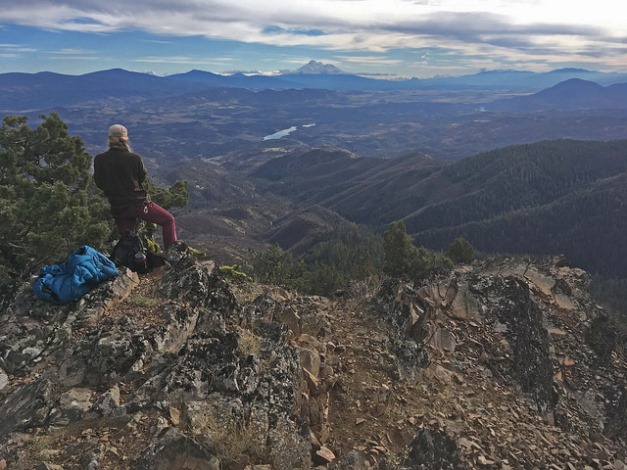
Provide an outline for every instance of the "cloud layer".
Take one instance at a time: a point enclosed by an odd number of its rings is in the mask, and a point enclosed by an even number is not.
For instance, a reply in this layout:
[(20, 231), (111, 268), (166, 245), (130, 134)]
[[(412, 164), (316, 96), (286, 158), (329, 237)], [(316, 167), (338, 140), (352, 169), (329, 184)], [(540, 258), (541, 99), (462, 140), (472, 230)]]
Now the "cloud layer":
[[(484, 61), (486, 68), (491, 65), (588, 64), (602, 68), (623, 68), (627, 61), (627, 22), (619, 21), (613, 0), (597, 0), (593, 3), (561, 0), (351, 0), (238, 0), (168, 0), (107, 0), (65, 0), (52, 3), (48, 0), (22, 0), (3, 7), (2, 22), (56, 31), (113, 34), (122, 31), (140, 30), (164, 37), (198, 36), (214, 40), (224, 40), (283, 47), (304, 47), (332, 52), (343, 62), (367, 66), (396, 64), (405, 60), (398, 51), (422, 51), (419, 59), (424, 67), (434, 67), (435, 61), (446, 56), (464, 61)], [(171, 55), (183, 64), (197, 60), (180, 51)], [(0, 45), (0, 54), (13, 54), (20, 46)], [(84, 51), (77, 51), (72, 57), (85, 57)], [(137, 58), (149, 62), (156, 57)], [(424, 56), (425, 50), (431, 50), (432, 54)]]

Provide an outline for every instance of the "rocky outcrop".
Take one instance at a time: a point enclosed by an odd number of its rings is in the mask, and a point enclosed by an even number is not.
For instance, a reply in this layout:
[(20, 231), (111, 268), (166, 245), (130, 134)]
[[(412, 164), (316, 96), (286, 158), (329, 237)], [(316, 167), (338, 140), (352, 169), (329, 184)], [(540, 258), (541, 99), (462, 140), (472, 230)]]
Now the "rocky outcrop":
[(588, 274), (548, 260), (535, 263), (499, 259), (459, 268), (449, 275), (418, 284), (387, 280), (377, 289), (355, 285), (339, 298), (304, 296), (277, 287), (228, 281), (211, 263), (198, 263), (184, 246), (177, 246), (168, 271), (139, 278), (129, 272), (99, 287), (79, 301), (60, 308), (36, 300), (27, 286), (5, 290), (0, 317), (0, 463), (10, 470), (33, 468), (83, 469), (88, 468), (210, 468), (258, 470), (325, 468), (351, 469), (574, 468), (625, 468), (627, 363), (624, 348), (608, 313), (592, 301), (587, 291)]
[[(6, 371), (0, 409), (5, 417), (0, 427), (0, 454), (11, 466), (27, 465), (41, 459), (68, 468), (174, 468), (244, 468), (247, 464), (270, 463), (276, 468), (310, 468), (312, 452), (308, 425), (299, 418), (295, 393), (305, 385), (297, 349), (290, 345), (287, 326), (263, 317), (255, 306), (245, 309), (236, 300), (227, 282), (211, 271), (212, 265), (196, 263), (184, 252), (163, 277), (130, 282), (127, 274), (103, 285), (78, 302), (62, 308), (36, 301), (25, 285), (1, 319), (2, 368)], [(43, 457), (16, 435), (26, 432), (34, 433), (32, 439), (45, 441), (49, 452)], [(150, 293), (143, 284), (154, 284)], [(90, 455), (89, 462), (79, 456)]]
[[(540, 460), (558, 465), (572, 464), (593, 466), (604, 459), (610, 460), (609, 448), (614, 448), (619, 469), (624, 459), (625, 409), (624, 381), (627, 374), (627, 363), (607, 315), (590, 297), (587, 290), (589, 275), (580, 269), (564, 267), (550, 260), (535, 264), (513, 260), (496, 260), (455, 270), (451, 276), (416, 286), (400, 282), (384, 285), (379, 294), (377, 312), (393, 334), (392, 343), (411, 353), (399, 354), (399, 375), (406, 375), (409, 370), (425, 381), (446, 389), (453, 417), (469, 407), (468, 397), (481, 396), (484, 401), (482, 422), (494, 436), (501, 436), (487, 453), (485, 445), (476, 440), (469, 441), (467, 435), (475, 433), (473, 423), (464, 423), (465, 432), (447, 430), (451, 421), (437, 416), (433, 419), (454, 442), (462, 439), (461, 454), (474, 454), (474, 464), (505, 462), (513, 468)], [(512, 412), (521, 421), (525, 415), (531, 421), (541, 419), (532, 426), (538, 430), (544, 427), (543, 436), (569, 432), (570, 445), (557, 452), (555, 440), (546, 438), (535, 449), (545, 446), (552, 449), (552, 456), (536, 453), (535, 457), (513, 456), (517, 440), (515, 429), (520, 427), (510, 420)], [(503, 387), (525, 399), (524, 406), (514, 409), (503, 400)], [(583, 457), (594, 441), (600, 450), (593, 459)], [(500, 420), (498, 413), (486, 412), (486, 406), (505, 412)], [(560, 451), (570, 457), (563, 460), (553, 459)], [(464, 422), (469, 415), (466, 410), (461, 416)], [(415, 441), (409, 451), (415, 453)], [(612, 444), (602, 434), (615, 440)], [(459, 429), (459, 419), (453, 429)]]

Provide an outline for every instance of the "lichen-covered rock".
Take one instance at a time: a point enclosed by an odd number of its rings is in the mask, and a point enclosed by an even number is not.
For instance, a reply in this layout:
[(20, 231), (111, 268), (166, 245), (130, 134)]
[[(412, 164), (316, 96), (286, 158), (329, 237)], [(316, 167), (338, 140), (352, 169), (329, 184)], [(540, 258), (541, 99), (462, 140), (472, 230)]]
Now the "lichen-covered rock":
[(511, 370), (516, 381), (521, 387), (523, 391), (530, 395), (542, 413), (552, 410), (556, 403), (557, 397), (553, 390), (553, 369), (549, 349), (549, 335), (543, 323), (543, 313), (538, 303), (532, 300), (529, 287), (526, 282), (514, 277), (508, 277), (496, 280), (487, 293), (499, 298), (494, 304), (488, 304), (488, 311), (486, 315), (486, 321), (497, 321), (506, 326), (505, 336), (513, 346), (513, 355), (505, 360), (496, 362), (493, 366), (505, 374)]
[(430, 352), (426, 346), (426, 340), (430, 337), (433, 330), (433, 319), (436, 312), (431, 302), (414, 290), (413, 286), (401, 282), (397, 280), (387, 280), (381, 287), (376, 299), (384, 321), (392, 327), (394, 333), (391, 337), (395, 355), (399, 361), (399, 376), (406, 376), (410, 377), (414, 375), (416, 367), (424, 367), (429, 364)]
[(107, 310), (120, 303), (138, 283), (137, 275), (127, 270), (126, 273), (102, 284), (77, 302), (62, 306), (50, 304), (36, 298), (28, 284), (22, 287), (9, 307), (0, 317), (0, 364), (9, 373), (19, 375), (28, 374), (49, 360), (64, 360), (71, 338), (72, 330), (101, 318)]
[(201, 309), (209, 309), (227, 316), (233, 313), (237, 305), (235, 297), (228, 287), (228, 283), (216, 272), (211, 273), (201, 264), (193, 264), (182, 269), (173, 269), (167, 272), (162, 282), (162, 294), (169, 299), (183, 301)]
[(20, 316), (16, 317), (9, 314), (0, 317), (0, 364), (5, 371), (14, 375), (24, 375), (30, 373), (43, 359), (47, 354), (47, 349), (55, 340), (55, 331), (54, 327), (43, 324), (37, 320), (28, 316)]
[(148, 448), (144, 452), (134, 465), (134, 468), (149, 470), (165, 470), (178, 469), (201, 470), (221, 470), (220, 460), (216, 456), (205, 447), (199, 444), (179, 431), (173, 428), (166, 428)]
[(86, 388), (73, 388), (61, 394), (58, 403), (59, 414), (55, 416), (54, 423), (56, 425), (65, 425), (83, 419), (87, 411), (92, 407), (93, 401), (94, 391)]
[(126, 413), (125, 408), (121, 406), (120, 389), (118, 385), (115, 385), (108, 390), (96, 399), (91, 409), (94, 412), (104, 417), (115, 416), (121, 416)]
[(43, 426), (47, 423), (50, 413), (54, 406), (55, 399), (53, 389), (53, 384), (47, 380), (41, 380), (29, 384), (23, 385), (14, 390), (4, 401), (0, 406), (0, 415), (2, 418), (0, 421), (0, 442), (7, 437), (10, 433)]

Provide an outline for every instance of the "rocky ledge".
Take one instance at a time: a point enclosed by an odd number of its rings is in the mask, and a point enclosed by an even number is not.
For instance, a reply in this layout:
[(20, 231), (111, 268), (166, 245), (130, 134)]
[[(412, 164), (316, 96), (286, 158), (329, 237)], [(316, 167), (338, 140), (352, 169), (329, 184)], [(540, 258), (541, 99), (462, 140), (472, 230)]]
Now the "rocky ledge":
[(311, 468), (378, 469), (497, 468), (501, 469), (626, 468), (627, 413), (625, 335), (620, 322), (593, 302), (588, 292), (589, 275), (549, 259), (534, 263), (500, 259), (459, 268), (449, 275), (418, 284), (388, 280), (379, 285), (357, 285), (333, 299), (300, 295), (276, 287), (230, 282), (210, 262), (200, 263), (183, 251), (168, 272), (141, 277), (127, 271), (65, 308), (36, 301), (27, 285), (14, 290), (2, 289), (0, 328), (0, 469), (306, 469)]

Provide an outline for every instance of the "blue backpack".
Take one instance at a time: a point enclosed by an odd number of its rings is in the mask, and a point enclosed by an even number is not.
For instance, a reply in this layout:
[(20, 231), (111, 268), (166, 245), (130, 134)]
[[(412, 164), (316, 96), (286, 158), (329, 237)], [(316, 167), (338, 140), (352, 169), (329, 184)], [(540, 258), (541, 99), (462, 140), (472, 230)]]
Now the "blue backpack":
[(33, 287), (34, 292), (37, 297), (45, 301), (58, 304), (64, 304), (78, 299), (105, 281), (114, 277), (118, 274), (116, 266), (108, 257), (89, 246), (85, 245), (72, 252), (66, 260), (59, 264), (48, 265), (41, 268)]

